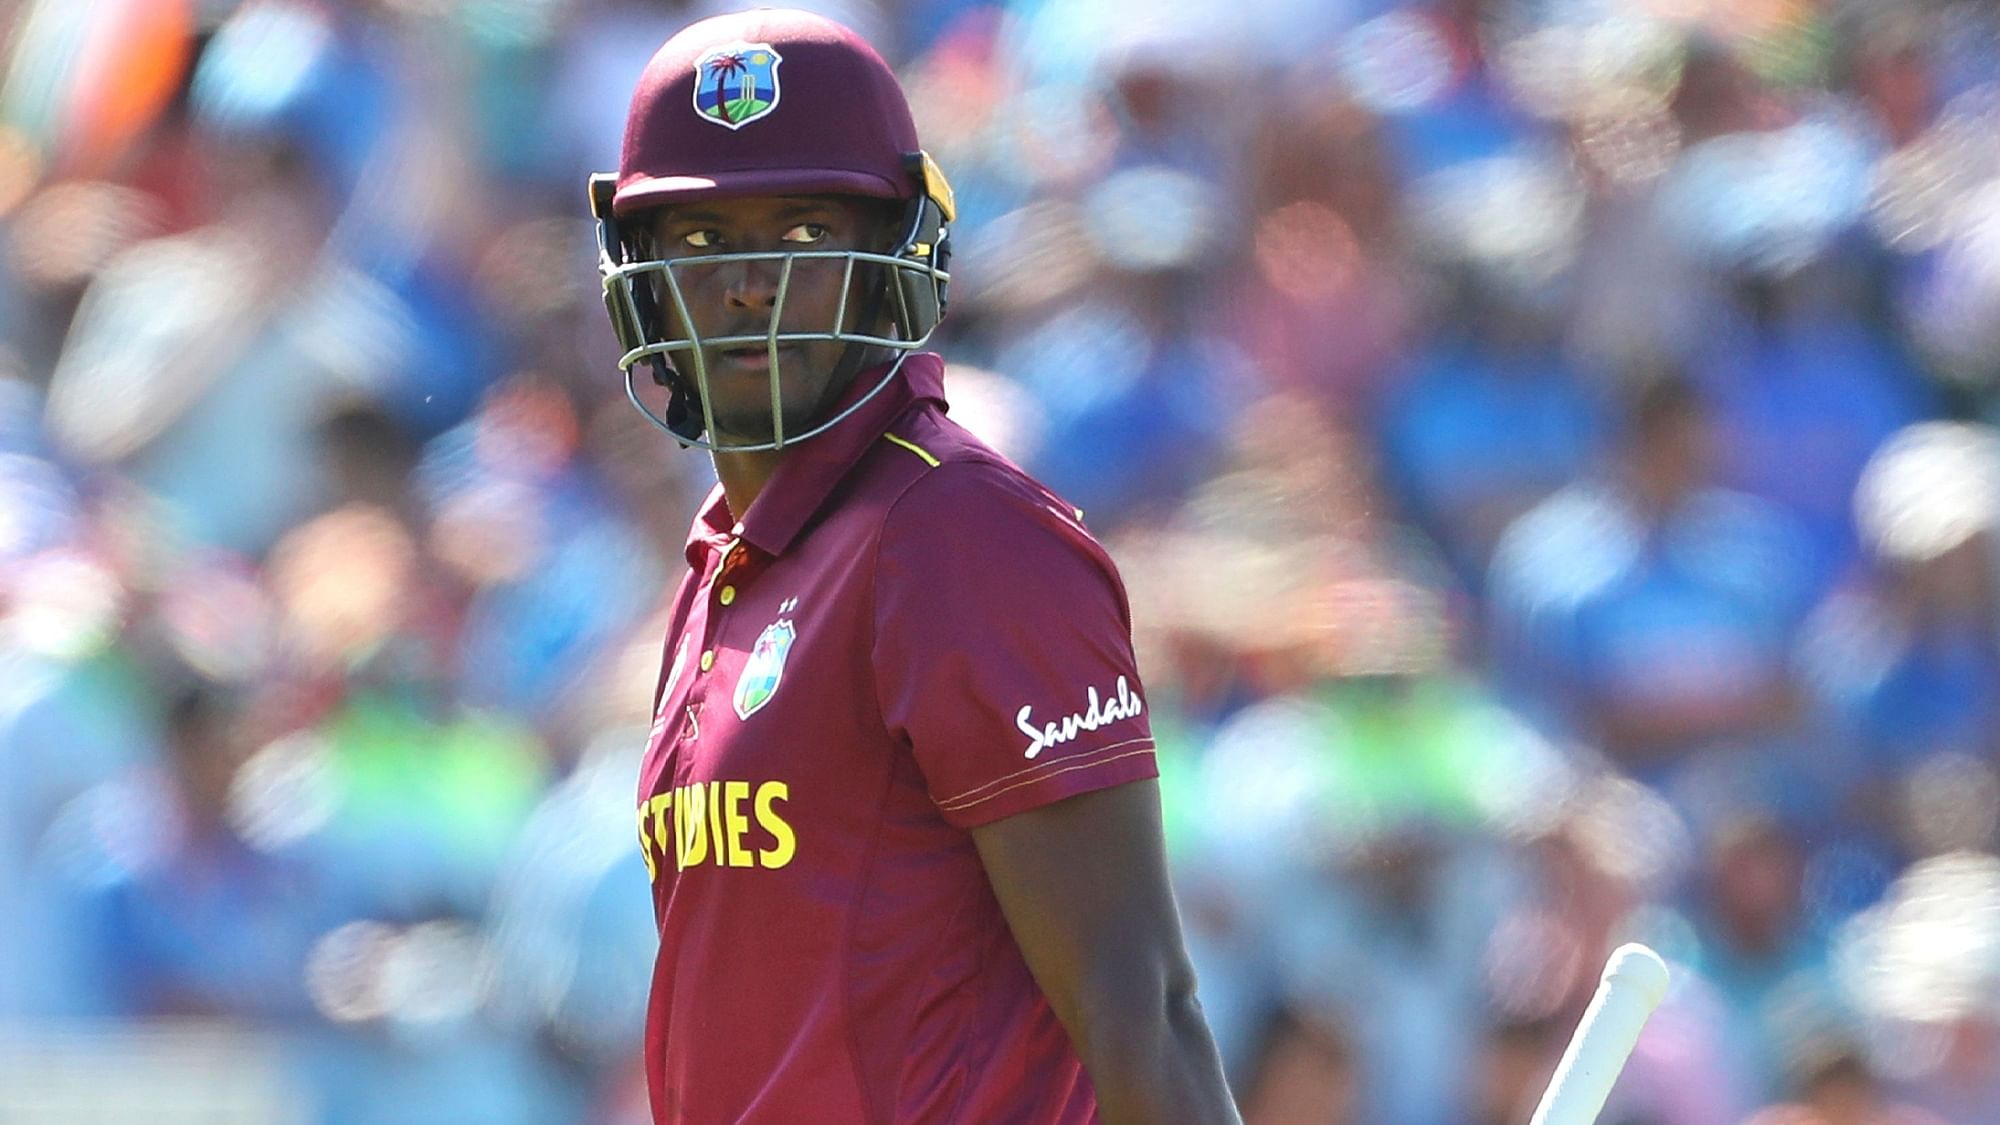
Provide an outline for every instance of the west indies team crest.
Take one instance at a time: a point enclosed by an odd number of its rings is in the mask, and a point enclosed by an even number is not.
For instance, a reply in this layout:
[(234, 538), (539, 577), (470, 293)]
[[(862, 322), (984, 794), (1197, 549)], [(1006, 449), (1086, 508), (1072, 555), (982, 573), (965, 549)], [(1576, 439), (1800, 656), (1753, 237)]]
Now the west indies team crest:
[(777, 108), (781, 95), (778, 72), (783, 57), (767, 44), (738, 42), (713, 49), (700, 57), (695, 64), (696, 79), (693, 94), (693, 106), (704, 119), (734, 130), (767, 116)]
[[(782, 679), (785, 665), (796, 636), (794, 625), (788, 617), (781, 616), (759, 634), (738, 680), (733, 699), (735, 711), (741, 719), (747, 719), (766, 704), (774, 695)], [(789, 612), (796, 603), (789, 601), (781, 608), (781, 614)]]

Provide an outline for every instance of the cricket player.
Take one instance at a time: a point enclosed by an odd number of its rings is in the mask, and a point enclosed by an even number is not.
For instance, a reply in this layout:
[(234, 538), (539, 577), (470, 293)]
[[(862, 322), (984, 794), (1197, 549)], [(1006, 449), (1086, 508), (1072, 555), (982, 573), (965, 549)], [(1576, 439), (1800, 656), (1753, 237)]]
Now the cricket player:
[(665, 43), (644, 72), (631, 104), (619, 171), (592, 178), (606, 296), (632, 401), (683, 444), (711, 451), (720, 483), (692, 522), (636, 808), (660, 936), (644, 1046), (656, 1123), (1221, 1122), (1237, 1120), (1196, 992), (1165, 870), (1146, 694), (1134, 662), (1126, 597), (1112, 563), (1069, 506), (948, 418), (941, 359), (923, 348), (945, 310), (952, 193), (921, 147), (901, 89), (883, 60), (847, 28), (802, 12), (761, 10), (700, 21)]

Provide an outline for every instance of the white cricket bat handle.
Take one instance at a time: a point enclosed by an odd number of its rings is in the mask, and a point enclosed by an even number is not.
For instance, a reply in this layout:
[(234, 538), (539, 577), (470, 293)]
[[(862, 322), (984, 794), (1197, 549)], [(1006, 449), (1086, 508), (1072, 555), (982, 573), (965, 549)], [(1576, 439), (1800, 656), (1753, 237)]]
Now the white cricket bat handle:
[(1668, 970), (1659, 955), (1644, 945), (1629, 942), (1611, 955), (1596, 991), (1531, 1119), (1531, 1125), (1593, 1125), (1651, 1013), (1664, 998), (1668, 981)]

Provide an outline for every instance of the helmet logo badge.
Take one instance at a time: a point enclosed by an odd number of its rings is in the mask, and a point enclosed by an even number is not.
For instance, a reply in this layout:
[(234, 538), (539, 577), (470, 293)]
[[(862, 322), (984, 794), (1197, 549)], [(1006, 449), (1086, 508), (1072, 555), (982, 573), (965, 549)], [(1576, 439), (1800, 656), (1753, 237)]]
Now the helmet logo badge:
[(712, 49), (696, 60), (693, 107), (705, 120), (735, 130), (771, 114), (781, 98), (777, 69), (783, 58), (767, 44), (736, 42)]

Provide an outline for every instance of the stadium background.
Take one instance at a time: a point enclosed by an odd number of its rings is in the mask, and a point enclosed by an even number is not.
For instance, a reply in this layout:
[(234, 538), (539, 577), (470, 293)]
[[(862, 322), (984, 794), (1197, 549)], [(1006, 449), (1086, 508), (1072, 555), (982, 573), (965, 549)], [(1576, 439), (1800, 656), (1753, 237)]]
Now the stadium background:
[[(1606, 1119), (1629, 1123), (1831, 1122), (1858, 1097), (1901, 1103), (1912, 1121), (2000, 1121), (2000, 672), (1993, 523), (2000, 512), (2000, 5), (1763, 0), (856, 0), (815, 6), (863, 31), (897, 65), (962, 206), (946, 351), (957, 414), (1081, 506), (1126, 570), (1161, 755), (1174, 861), (1207, 1009), (1252, 1122), (1521, 1122), (1611, 944), (1650, 940), (1681, 970)], [(628, 89), (652, 47), (710, 6), (630, 0), (28, 0), (0, 12), (0, 940), (0, 1120), (12, 1122), (643, 1122), (637, 1051), (651, 932), (630, 789), (684, 522), (711, 479), (624, 403), (596, 290), (583, 175), (613, 165)]]

